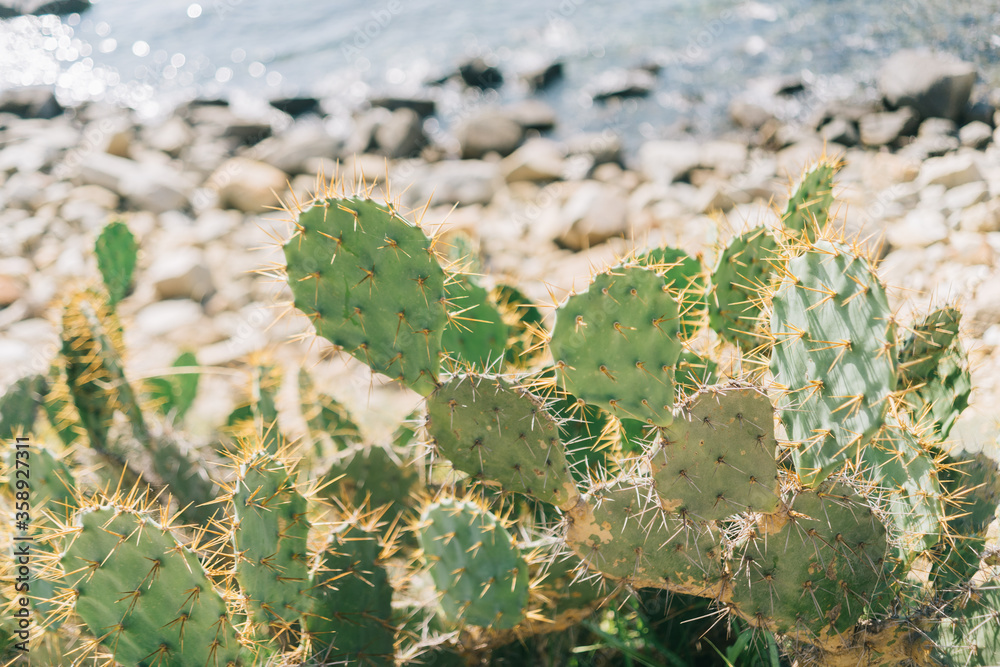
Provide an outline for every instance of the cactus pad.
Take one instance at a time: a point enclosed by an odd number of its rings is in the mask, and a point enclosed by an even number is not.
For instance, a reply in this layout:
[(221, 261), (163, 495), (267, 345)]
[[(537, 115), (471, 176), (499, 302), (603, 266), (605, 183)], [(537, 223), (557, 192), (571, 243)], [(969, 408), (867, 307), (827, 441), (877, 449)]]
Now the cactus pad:
[(896, 385), (895, 332), (885, 291), (869, 262), (838, 242), (821, 241), (787, 264), (787, 276), (774, 295), (771, 328), (775, 341), (769, 365), (776, 381), (787, 388), (779, 400), (780, 415), (789, 440), (800, 445), (793, 453), (798, 473), (808, 484), (820, 481), (858, 451), (883, 425), (889, 397)]
[(683, 341), (691, 338), (704, 326), (707, 310), (707, 298), (708, 280), (703, 269), (701, 261), (678, 248), (664, 247), (651, 250), (636, 258), (639, 263), (662, 272), (665, 281), (671, 291), (680, 295), (681, 314), (680, 319), (680, 337)]
[(509, 534), (496, 517), (473, 502), (443, 499), (430, 505), (422, 512), (418, 526), (418, 539), (429, 565), (431, 576), (439, 593), (442, 612), (451, 621), (501, 629), (512, 628), (522, 620), (528, 600), (529, 584), (528, 567)]
[(253, 625), (265, 628), (269, 626), (286, 627), (297, 621), (305, 610), (303, 593), (308, 587), (308, 552), (307, 539), (310, 525), (306, 515), (306, 500), (295, 487), (294, 480), (282, 462), (269, 453), (260, 451), (246, 453), (239, 465), (238, 475), (229, 494), (232, 505), (232, 541), (236, 554), (235, 575), (246, 597)]
[(393, 591), (382, 563), (382, 549), (377, 535), (361, 527), (345, 524), (332, 530), (324, 547), (317, 559), (310, 576), (312, 602), (305, 620), (305, 626), (313, 642), (313, 655), (324, 664), (392, 665), (394, 630), (390, 623)]
[(108, 224), (102, 231), (95, 244), (95, 253), (98, 265), (108, 296), (108, 305), (113, 308), (128, 293), (137, 259), (138, 245), (125, 223), (117, 221)]
[(828, 492), (803, 491), (795, 497), (787, 521), (778, 532), (755, 537), (744, 549), (732, 593), (732, 601), (745, 616), (758, 622), (768, 618), (774, 630), (806, 638), (821, 636), (829, 632), (844, 633), (867, 612), (885, 612), (890, 595), (886, 578), (887, 541), (884, 527), (860, 498), (844, 487), (836, 486)]
[(785, 230), (804, 237), (811, 242), (815, 242), (828, 220), (830, 207), (833, 202), (833, 178), (840, 167), (839, 163), (822, 159), (804, 173), (791, 195), (782, 218), (782, 223)]
[(441, 337), (447, 323), (445, 276), (423, 232), (400, 216), (392, 207), (380, 205), (368, 199), (320, 199), (298, 216), (295, 233), (284, 245), (288, 278), (298, 308), (312, 321), (317, 333), (369, 365), (374, 370), (399, 380), (425, 396), (433, 389), (440, 363)]
[(691, 398), (685, 405), (684, 413), (669, 427), (662, 430), (649, 455), (654, 484), (664, 503), (674, 509), (683, 509), (701, 521), (718, 520), (744, 511), (771, 512), (779, 506), (778, 472), (775, 455), (777, 445), (773, 432), (773, 411), (769, 400), (763, 392), (751, 386), (734, 384), (708, 387)]
[(620, 418), (631, 418), (662, 426), (669, 425), (673, 418), (671, 410), (674, 402), (674, 366), (682, 350), (678, 339), (680, 322), (678, 304), (661, 276), (654, 271), (638, 266), (620, 266), (598, 275), (585, 291), (571, 296), (559, 307), (550, 344), (560, 380), (566, 390), (587, 402), (601, 407)]
[(211, 585), (194, 553), (179, 544), (169, 530), (142, 512), (111, 506), (85, 508), (76, 514), (72, 538), (62, 557), (67, 583), (76, 593), (76, 612), (119, 664), (183, 667), (194, 665), (249, 665), (251, 661), (244, 659), (224, 601)]
[(570, 472), (556, 422), (548, 414), (538, 399), (515, 387), (507, 380), (499, 376), (457, 375), (445, 382), (428, 400), (428, 432), (441, 453), (450, 460), (455, 468), (468, 473), (484, 484), (500, 486), (502, 490), (519, 492), (562, 507), (572, 506), (579, 495)]
[(476, 283), (473, 276), (460, 273), (454, 275), (447, 284), (449, 320), (442, 336), (442, 349), (452, 358), (464, 362), (484, 371), (497, 367), (503, 358), (508, 334), (508, 327), (485, 289)]
[(716, 531), (706, 522), (696, 522), (664, 509), (664, 504), (651, 486), (637, 480), (597, 484), (587, 495), (593, 510), (591, 515), (574, 517), (567, 532), (567, 543), (591, 568), (608, 576), (626, 580), (637, 587), (673, 585), (696, 590), (717, 580), (721, 573), (721, 549)]
[(778, 244), (764, 227), (755, 227), (733, 238), (720, 254), (711, 277), (712, 286), (708, 298), (708, 323), (724, 340), (740, 346), (746, 351), (755, 349), (765, 341), (760, 334), (762, 295), (770, 285), (773, 272), (773, 266), (778, 257)]

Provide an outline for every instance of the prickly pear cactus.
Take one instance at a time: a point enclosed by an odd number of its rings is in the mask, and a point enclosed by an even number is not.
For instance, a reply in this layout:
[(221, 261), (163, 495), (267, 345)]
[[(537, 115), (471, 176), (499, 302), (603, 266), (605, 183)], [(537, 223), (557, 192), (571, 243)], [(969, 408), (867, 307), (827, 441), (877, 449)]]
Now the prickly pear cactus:
[(181, 667), (192, 665), (251, 665), (251, 661), (238, 642), (237, 633), (225, 602), (213, 587), (194, 553), (179, 543), (168, 526), (149, 511), (139, 508), (110, 504), (84, 507), (75, 514), (61, 562), (65, 575), (65, 586), (72, 591), (76, 612), (99, 642), (102, 649), (110, 653), (116, 662), (125, 665), (159, 665)]
[(622, 418), (630, 418), (661, 426), (668, 426), (673, 419), (672, 407), (675, 400), (674, 367), (682, 349), (679, 341), (680, 313), (677, 300), (659, 272), (637, 265), (624, 265), (599, 274), (585, 291), (571, 296), (558, 308), (550, 345), (559, 378), (565, 390)]
[(765, 294), (771, 283), (774, 267), (780, 256), (777, 243), (764, 227), (755, 227), (733, 238), (720, 254), (711, 276), (711, 286), (708, 298), (708, 325), (725, 340), (740, 347), (746, 352), (754, 350), (766, 342), (761, 331), (761, 307)]
[(773, 433), (773, 410), (767, 395), (752, 386), (735, 383), (705, 388), (685, 404), (683, 414), (669, 427), (661, 430), (659, 439), (647, 454), (654, 484), (665, 505), (675, 509), (681, 509), (701, 521), (719, 520), (743, 512), (774, 512), (781, 502), (776, 458), (777, 443)]
[(391, 205), (382, 205), (362, 198), (320, 198), (297, 216), (294, 233), (284, 245), (288, 280), (294, 295), (296, 307), (308, 317), (320, 335), (378, 371), (426, 395), (432, 391), (439, 371), (442, 335), (447, 324), (445, 274), (431, 248), (430, 241), (419, 228), (403, 218)]
[(546, 412), (540, 401), (500, 376), (482, 376), (468, 374), (455, 376), (444, 383), (428, 400), (428, 431), (435, 445), (456, 468), (472, 475), (476, 481), (500, 486), (501, 490), (522, 493), (561, 507), (572, 507), (579, 495), (569, 469), (556, 422)]
[(790, 236), (804, 238), (811, 243), (818, 240), (829, 218), (829, 210), (834, 200), (833, 191), (833, 178), (842, 165), (837, 161), (821, 158), (816, 164), (806, 170), (791, 194), (782, 219), (783, 231)]
[(821, 240), (788, 262), (786, 278), (772, 297), (771, 334), (775, 340), (769, 368), (784, 389), (779, 402), (780, 416), (789, 440), (799, 445), (793, 452), (798, 473), (809, 484), (821, 481), (864, 446), (883, 425), (889, 397), (896, 388), (895, 329), (885, 291), (869, 262), (845, 244)]
[(253, 625), (263, 630), (273, 626), (279, 629), (288, 628), (307, 611), (305, 592), (309, 585), (308, 537), (310, 525), (307, 513), (307, 501), (296, 487), (294, 478), (281, 460), (263, 450), (246, 452), (239, 464), (238, 475), (228, 495), (231, 501), (232, 515), (229, 523), (235, 558), (235, 575), (245, 596)]
[(450, 621), (503, 629), (510, 628), (520, 622), (526, 610), (529, 590), (528, 566), (511, 537), (498, 518), (471, 501), (443, 499), (427, 506), (421, 514), (418, 526), (418, 538), (439, 595), (442, 612)]

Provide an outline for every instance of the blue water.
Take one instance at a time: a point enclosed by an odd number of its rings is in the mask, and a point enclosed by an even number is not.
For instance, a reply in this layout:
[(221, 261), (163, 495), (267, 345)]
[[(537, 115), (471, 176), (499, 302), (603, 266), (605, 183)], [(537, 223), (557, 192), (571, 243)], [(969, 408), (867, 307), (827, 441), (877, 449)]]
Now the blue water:
[[(952, 52), (979, 65), (984, 84), (1000, 85), (1000, 13), (983, 0), (873, 2), (869, 0), (730, 2), (719, 0), (635, 0), (625, 3), (602, 0), (376, 0), (369, 2), (343, 0), (160, 0), (156, 2), (101, 0), (81, 16), (28, 18), (0, 21), (0, 88), (27, 83), (55, 83), (65, 103), (101, 99), (135, 108), (143, 116), (154, 116), (195, 95), (241, 99), (318, 93), (350, 108), (374, 91), (412, 91), (466, 57), (479, 56), (511, 73), (533, 56), (561, 58), (566, 64), (566, 79), (541, 96), (559, 111), (564, 131), (619, 125), (642, 136), (657, 136), (681, 120), (702, 131), (724, 129), (726, 103), (754, 79), (775, 74), (802, 74), (819, 96), (840, 97), (871, 83), (883, 57), (901, 47), (926, 47)], [(583, 91), (596, 75), (608, 69), (632, 66), (649, 60), (664, 64), (655, 93), (645, 99), (594, 105)], [(444, 110), (467, 103), (456, 89), (441, 93)], [(516, 84), (502, 87), (498, 101), (515, 99), (528, 93)]]

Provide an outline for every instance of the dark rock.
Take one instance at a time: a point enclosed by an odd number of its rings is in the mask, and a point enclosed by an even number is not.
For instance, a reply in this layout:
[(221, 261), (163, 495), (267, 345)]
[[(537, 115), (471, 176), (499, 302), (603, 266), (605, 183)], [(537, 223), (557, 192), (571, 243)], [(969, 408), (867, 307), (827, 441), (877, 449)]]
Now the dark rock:
[(271, 100), (270, 105), (278, 110), (288, 114), (294, 118), (310, 113), (320, 114), (320, 100), (314, 97), (292, 97)]
[(933, 54), (921, 51), (904, 50), (896, 53), (883, 64), (878, 77), (879, 90), (890, 108), (913, 107), (922, 118), (937, 117), (959, 120), (968, 102), (977, 73), (974, 65), (945, 54)]
[(818, 130), (823, 126), (836, 119), (843, 119), (857, 125), (862, 116), (878, 111), (873, 104), (857, 103), (846, 101), (838, 101), (827, 105), (818, 113), (811, 118), (813, 122), (812, 127)]
[(596, 101), (606, 100), (615, 97), (643, 97), (647, 95), (656, 87), (656, 77), (645, 70), (613, 70), (605, 72), (598, 76), (590, 89), (590, 95)]
[(0, 0), (0, 19), (24, 15), (43, 15), (47, 14), (62, 15), (74, 13), (80, 13), (88, 9), (91, 5), (90, 0)]
[(553, 61), (551, 62), (543, 63), (525, 70), (520, 74), (521, 78), (534, 90), (543, 90), (562, 78), (564, 73), (562, 61)]
[(977, 121), (982, 122), (992, 127), (994, 124), (994, 116), (996, 109), (994, 105), (984, 99), (977, 102), (971, 103), (966, 107), (962, 120), (964, 124), (966, 124)]
[(22, 118), (51, 119), (61, 114), (63, 109), (56, 99), (53, 88), (48, 86), (27, 86), (9, 89), (0, 93), (0, 113), (11, 113)]
[(774, 85), (774, 94), (781, 96), (791, 96), (805, 91), (805, 84), (801, 76), (797, 75), (788, 75), (776, 79)]
[(394, 111), (403, 108), (410, 109), (414, 111), (422, 117), (427, 117), (433, 115), (436, 109), (436, 104), (434, 100), (428, 98), (406, 97), (383, 96), (370, 99), (369, 102), (373, 107), (379, 107)]
[(859, 132), (855, 124), (848, 120), (841, 118), (836, 118), (822, 127), (820, 133), (825, 140), (843, 145), (848, 147), (855, 146), (859, 140)]
[(458, 74), (466, 85), (470, 87), (477, 87), (483, 89), (493, 89), (501, 87), (504, 81), (503, 76), (499, 68), (487, 64), (482, 58), (475, 58), (460, 65), (458, 69)]
[(864, 116), (859, 120), (860, 139), (865, 145), (872, 146), (891, 145), (904, 136), (911, 136), (916, 132), (919, 126), (919, 116), (911, 107), (903, 107), (897, 111), (872, 113)]
[(459, 127), (456, 133), (461, 146), (462, 159), (478, 159), (494, 151), (502, 157), (510, 154), (520, 145), (524, 137), (524, 130), (521, 124), (505, 113), (495, 112), (485, 112), (468, 120)]

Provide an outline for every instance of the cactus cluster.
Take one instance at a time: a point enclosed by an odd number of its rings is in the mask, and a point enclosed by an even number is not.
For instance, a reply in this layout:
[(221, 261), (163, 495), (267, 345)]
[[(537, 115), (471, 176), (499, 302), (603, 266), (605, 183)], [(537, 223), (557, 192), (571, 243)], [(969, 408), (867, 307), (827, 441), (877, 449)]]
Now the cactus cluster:
[(230, 416), (218, 451), (192, 446), (177, 433), (198, 391), (196, 356), (179, 357), (175, 374), (133, 385), (125, 371), (118, 304), (129, 296), (136, 242), (120, 222), (106, 228), (95, 245), (103, 281), (69, 295), (62, 310), (63, 352), (48, 376), (24, 378), (0, 402), (0, 430), (37, 437), (35, 494), (48, 508), (39, 527), (43, 564), (32, 587), (40, 647), (131, 665), (398, 664), (471, 659), (496, 646), (572, 627), (615, 598), (648, 588), (709, 599), (722, 616), (756, 628), (800, 664), (989, 665), (998, 662), (996, 517), (1000, 495), (999, 464), (984, 454), (967, 454), (948, 439), (969, 398), (971, 381), (956, 308), (942, 308), (911, 324), (897, 320), (871, 258), (857, 245), (835, 235), (829, 224), (837, 162), (823, 158), (794, 186), (779, 225), (741, 231), (707, 260), (673, 248), (644, 249), (595, 274), (587, 287), (554, 304), (550, 319), (516, 287), (490, 280), (467, 239), (430, 236), (393, 203), (324, 183), (312, 201), (288, 208), (291, 224), (278, 273), (318, 336), (419, 396), (422, 405), (388, 442), (372, 442), (349, 412), (302, 370), (295, 382), (307, 435), (289, 443), (276, 404), (278, 373), (267, 357), (250, 359), (250, 398)]

